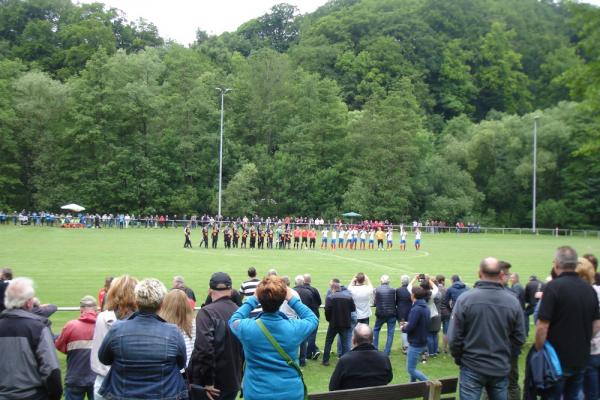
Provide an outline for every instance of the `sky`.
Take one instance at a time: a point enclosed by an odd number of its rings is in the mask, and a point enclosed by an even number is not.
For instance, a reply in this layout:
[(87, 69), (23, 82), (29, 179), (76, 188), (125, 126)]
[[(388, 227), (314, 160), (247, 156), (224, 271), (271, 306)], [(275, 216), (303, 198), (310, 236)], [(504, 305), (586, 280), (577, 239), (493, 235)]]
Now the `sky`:
[[(273, 5), (285, 2), (296, 5), (302, 14), (313, 12), (319, 7), (327, 2), (327, 0), (74, 0), (83, 3), (90, 3), (99, 1), (107, 5), (124, 11), (129, 21), (137, 21), (140, 17), (157, 25), (160, 36), (166, 39), (171, 39), (183, 45), (188, 45), (194, 42), (197, 28), (205, 31), (211, 35), (217, 35), (227, 31), (234, 31), (243, 23), (267, 13)], [(585, 2), (600, 6), (600, 0), (584, 0)]]
[(188, 45), (195, 41), (196, 29), (201, 29), (212, 35), (217, 35), (227, 31), (235, 31), (240, 25), (249, 20), (263, 15), (269, 11), (273, 5), (286, 2), (297, 6), (302, 14), (313, 12), (320, 6), (325, 4), (327, 0), (220, 0), (79, 0), (78, 3), (91, 3), (99, 1), (110, 7), (116, 8), (124, 11), (129, 21), (137, 21), (140, 17), (157, 25), (160, 36), (166, 39), (172, 39), (181, 44)]

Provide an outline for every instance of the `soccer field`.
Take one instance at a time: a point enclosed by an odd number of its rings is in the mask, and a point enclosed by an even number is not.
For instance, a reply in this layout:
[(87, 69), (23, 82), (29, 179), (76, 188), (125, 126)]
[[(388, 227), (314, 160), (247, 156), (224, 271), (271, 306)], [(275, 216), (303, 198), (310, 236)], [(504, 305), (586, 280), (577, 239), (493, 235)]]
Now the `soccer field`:
[[(183, 229), (118, 229), (91, 230), (2, 226), (0, 230), (0, 267), (11, 266), (16, 276), (29, 276), (36, 282), (37, 295), (43, 303), (53, 303), (59, 306), (76, 306), (83, 295), (90, 294), (96, 297), (105, 276), (117, 276), (126, 273), (138, 278), (153, 277), (160, 279), (169, 287), (174, 275), (185, 276), (187, 285), (195, 291), (200, 303), (206, 295), (210, 275), (217, 271), (229, 272), (237, 288), (246, 277), (246, 269), (253, 265), (262, 276), (269, 268), (275, 268), (280, 275), (288, 275), (292, 281), (297, 274), (312, 273), (314, 285), (324, 294), (330, 279), (336, 277), (346, 284), (359, 271), (366, 273), (376, 285), (381, 274), (390, 274), (392, 287), (398, 286), (402, 274), (427, 273), (431, 275), (444, 274), (448, 281), (451, 274), (459, 274), (470, 287), (476, 280), (479, 261), (486, 256), (494, 256), (512, 263), (514, 272), (519, 272), (523, 285), (532, 273), (544, 280), (550, 271), (554, 250), (560, 245), (572, 245), (580, 254), (589, 253), (600, 254), (600, 238), (536, 236), (511, 234), (501, 235), (475, 234), (423, 234), (421, 250), (415, 251), (410, 233), (406, 252), (399, 251), (396, 237), (392, 251), (360, 250), (277, 250), (223, 249), (221, 240), (218, 250), (198, 248), (201, 233), (198, 229), (192, 232), (193, 249), (183, 249)], [(309, 362), (305, 370), (306, 381), (310, 392), (326, 390), (335, 359), (331, 367), (323, 367), (317, 362)], [(422, 366), (423, 372), (431, 378), (458, 375), (458, 369), (447, 355), (443, 355)], [(404, 383), (409, 380), (405, 370), (405, 358), (399, 351), (400, 342), (397, 334), (392, 352), (392, 364), (394, 368), (394, 383)], [(65, 321), (76, 317), (76, 313), (58, 312), (53, 317), (53, 331), (58, 334)], [(326, 324), (321, 322), (318, 343), (322, 349)]]

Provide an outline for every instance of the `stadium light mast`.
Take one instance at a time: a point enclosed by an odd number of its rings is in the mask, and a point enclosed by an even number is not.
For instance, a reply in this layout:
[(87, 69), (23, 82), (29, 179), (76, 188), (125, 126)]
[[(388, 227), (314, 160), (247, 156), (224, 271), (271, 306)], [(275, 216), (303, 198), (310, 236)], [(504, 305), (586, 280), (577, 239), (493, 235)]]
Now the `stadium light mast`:
[(221, 208), (222, 200), (222, 169), (223, 147), (223, 134), (224, 112), (224, 95), (233, 89), (228, 88), (224, 88), (218, 87), (214, 89), (219, 90), (221, 97), (221, 103), (220, 126), (220, 137), (219, 160), (219, 177), (218, 200), (218, 217), (222, 218)]
[(532, 231), (535, 235), (536, 231), (536, 180), (537, 158), (537, 132), (539, 116), (534, 116), (533, 139), (533, 165), (532, 188)]

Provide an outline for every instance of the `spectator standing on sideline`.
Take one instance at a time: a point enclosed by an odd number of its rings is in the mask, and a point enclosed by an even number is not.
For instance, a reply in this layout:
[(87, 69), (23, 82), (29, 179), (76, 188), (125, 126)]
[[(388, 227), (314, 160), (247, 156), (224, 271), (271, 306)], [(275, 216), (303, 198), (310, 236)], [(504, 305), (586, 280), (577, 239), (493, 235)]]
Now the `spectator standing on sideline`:
[(439, 292), (439, 311), (441, 320), (441, 324), (443, 337), (443, 342), (442, 351), (447, 354), (448, 348), (448, 339), (447, 334), (450, 318), (451, 311), (448, 306), (444, 301), (446, 294), (447, 290), (445, 286), (445, 279), (444, 275), (436, 275), (436, 281)]
[[(600, 331), (594, 335), (591, 341), (591, 347), (590, 358), (585, 369), (583, 391), (586, 399), (600, 399)], [(594, 266), (590, 261), (589, 258), (585, 256), (579, 259), (579, 264), (576, 269), (576, 271), (581, 278), (592, 286), (600, 302), (600, 286), (598, 286), (597, 277)]]
[[(316, 314), (313, 310), (314, 305), (313, 302), (313, 296), (312, 292), (309, 288), (304, 285), (304, 279), (303, 275), (299, 275), (295, 277), (295, 281), (296, 285), (293, 290), (298, 294), (301, 301), (305, 305), (312, 311)], [(308, 342), (309, 337), (305, 341), (300, 344), (299, 365), (302, 367), (306, 365), (307, 353)], [(308, 354), (309, 358), (313, 358), (314, 354)], [(315, 333), (318, 329), (318, 325), (315, 331)]]
[(190, 288), (185, 285), (184, 277), (180, 276), (175, 276), (173, 279), (172, 285), (173, 285), (172, 289), (178, 289), (183, 291), (186, 295), (190, 301), (192, 308), (194, 308), (196, 304), (196, 297), (194, 291)]
[(352, 279), (348, 287), (356, 307), (356, 313), (357, 323), (369, 325), (370, 317), (372, 313), (371, 308), (372, 302), (373, 304), (374, 291), (373, 287), (368, 277), (364, 273), (360, 272)]
[(407, 334), (408, 339), (407, 364), (407, 370), (412, 382), (421, 381), (426, 381), (428, 378), (421, 372), (416, 369), (420, 357), (427, 349), (428, 328), (430, 319), (430, 312), (425, 299), (430, 296), (429, 291), (421, 286), (414, 286), (411, 291), (411, 296), (413, 304), (409, 313), (408, 320), (402, 324), (402, 331)]
[(32, 281), (27, 278), (18, 278), (11, 281), (5, 292), (5, 305), (6, 309), (0, 316), (0, 353), (3, 357), (0, 367), (0, 398), (8, 400), (37, 399), (60, 400), (62, 395), (61, 373), (53, 342), (52, 336), (43, 318), (30, 312), (35, 294)]
[(374, 338), (373, 345), (378, 349), (380, 331), (383, 324), (387, 324), (387, 337), (384, 352), (388, 357), (390, 354), (393, 341), (396, 322), (396, 292), (394, 288), (390, 287), (390, 279), (388, 275), (382, 275), (380, 279), (381, 285), (375, 289), (375, 295), (376, 319), (374, 327)]
[(203, 399), (208, 398), (224, 400), (236, 399), (239, 390), (242, 377), (242, 351), (240, 343), (231, 331), (228, 322), (234, 313), (238, 310), (238, 306), (231, 300), (232, 290), (232, 282), (229, 274), (218, 272), (212, 275), (209, 284), (209, 294), (212, 298), (212, 302), (199, 310), (196, 319), (196, 338), (188, 373), (189, 383), (203, 386), (207, 392), (201, 394), (196, 398)]
[[(194, 319), (194, 311), (189, 302), (188, 298), (182, 290), (170, 290), (165, 296), (158, 315), (166, 321), (177, 326), (184, 339), (186, 350), (186, 368), (190, 361), (192, 352), (194, 346), (196, 330)], [(180, 371), (185, 373), (185, 368)]]
[(5, 308), (4, 301), (5, 295), (5, 291), (8, 285), (13, 278), (12, 274), (12, 270), (9, 268), (3, 268), (0, 275), (0, 314)]
[(327, 296), (325, 306), (325, 313), (326, 319), (329, 323), (326, 335), (322, 365), (328, 366), (329, 362), (331, 347), (336, 335), (339, 335), (342, 346), (342, 353), (337, 355), (340, 357), (350, 350), (348, 347), (348, 332), (352, 325), (351, 318), (351, 313), (355, 312), (356, 308), (351, 296), (342, 293), (340, 282), (332, 281), (330, 286), (331, 294)]
[[(256, 277), (257, 275), (256, 269), (254, 267), (250, 267), (247, 272), (249, 279), (245, 281), (241, 284), (240, 290), (240, 294), (242, 299), (246, 299), (254, 295), (257, 287), (260, 282), (260, 280)], [(257, 308), (252, 311), (252, 316), (255, 316), (262, 311), (260, 304)]]
[[(312, 278), (310, 274), (306, 273), (304, 276), (304, 286), (311, 291), (312, 295), (312, 300), (311, 304), (306, 305), (316, 314), (318, 321), (320, 318), (320, 307), (322, 303), (322, 299), (318, 290), (318, 289), (311, 285), (312, 281)], [(307, 357), (308, 357), (314, 360), (318, 359), (321, 353), (316, 343), (316, 338), (318, 326), (315, 329), (307, 339)]]
[(105, 310), (97, 315), (92, 344), (90, 364), (92, 369), (96, 374), (94, 386), (94, 396), (95, 400), (100, 400), (105, 399), (98, 393), (110, 368), (99, 361), (98, 356), (98, 351), (104, 339), (114, 322), (127, 319), (137, 308), (134, 290), (138, 282), (137, 279), (124, 275), (113, 280), (105, 298)]
[(544, 399), (558, 399), (562, 398), (566, 400), (577, 399), (582, 389), (583, 384), (584, 370), (589, 360), (591, 339), (600, 331), (600, 314), (597, 294), (588, 283), (579, 278), (575, 270), (578, 264), (577, 252), (571, 247), (565, 246), (557, 249), (554, 259), (553, 270), (557, 277), (546, 285), (543, 292), (543, 298), (539, 306), (538, 321), (536, 326), (535, 347), (539, 351), (547, 340), (552, 344), (559, 358), (563, 374), (562, 378), (551, 388), (544, 392)]
[(393, 376), (392, 368), (389, 357), (380, 352), (372, 345), (373, 335), (371, 328), (367, 325), (359, 322), (354, 329), (352, 340), (353, 349), (339, 360), (329, 382), (329, 390), (332, 391), (386, 385), (392, 380)]
[(96, 374), (92, 371), (90, 361), (92, 342), (96, 320), (96, 313), (97, 303), (93, 296), (85, 296), (80, 301), (80, 317), (76, 320), (72, 320), (66, 323), (60, 335), (55, 342), (57, 350), (67, 355), (67, 369), (64, 388), (65, 400), (82, 400), (87, 396), (88, 400), (94, 400), (94, 385)]
[(542, 292), (544, 288), (544, 284), (534, 275), (532, 275), (529, 280), (529, 281), (525, 287), (525, 293), (524, 297), (525, 305), (526, 323), (525, 321), (526, 331), (526, 336), (530, 335), (529, 334), (529, 330), (530, 324), (529, 317), (533, 315), (540, 298), (538, 293)]
[(459, 297), (461, 295), (468, 290), (468, 287), (463, 283), (458, 275), (452, 275), (451, 279), (453, 284), (447, 289), (445, 298), (443, 299), (443, 303), (445, 303), (445, 306), (449, 308), (450, 312), (452, 312), (454, 305)]
[(460, 400), (479, 400), (483, 389), (485, 389), (490, 400), (506, 400), (508, 395), (508, 375), (510, 371), (512, 350), (525, 342), (523, 315), (517, 299), (503, 287), (504, 274), (497, 259), (489, 257), (480, 262), (479, 280), (473, 289), (461, 295), (455, 303), (448, 332), (450, 350), (456, 362), (460, 367)]
[[(229, 320), (229, 327), (243, 345), (246, 365), (243, 384), (244, 396), (245, 400), (275, 400), (282, 399), (299, 400), (304, 398), (305, 393), (301, 373), (297, 363), (297, 351), (299, 346), (317, 327), (318, 321), (313, 312), (301, 302), (299, 298), (293, 295), (293, 291), (278, 276), (268, 276), (261, 281), (254, 296), (250, 297)], [(277, 311), (285, 299), (300, 318), (291, 320)], [(260, 301), (264, 311), (259, 318), (250, 318), (250, 314)]]
[[(413, 304), (412, 295), (408, 289), (408, 286), (410, 282), (410, 279), (408, 275), (401, 275), (401, 286), (396, 289), (396, 317), (399, 324), (403, 325), (402, 323), (408, 321), (408, 316)], [(406, 333), (402, 330), (402, 351), (405, 355), (408, 348), (408, 337)]]
[(103, 287), (99, 290), (98, 295), (98, 304), (97, 302), (100, 311), (104, 311), (104, 306), (106, 294), (107, 293), (114, 278), (114, 277), (110, 276), (105, 278), (105, 282)]
[(126, 320), (115, 324), (108, 332), (102, 343), (98, 352), (98, 358), (103, 364), (112, 366), (101, 387), (100, 394), (107, 399), (187, 399), (188, 393), (180, 370), (186, 366), (186, 351), (183, 337), (176, 326), (166, 322), (157, 315), (167, 291), (163, 283), (151, 277), (139, 282), (135, 287), (135, 298), (138, 310)]

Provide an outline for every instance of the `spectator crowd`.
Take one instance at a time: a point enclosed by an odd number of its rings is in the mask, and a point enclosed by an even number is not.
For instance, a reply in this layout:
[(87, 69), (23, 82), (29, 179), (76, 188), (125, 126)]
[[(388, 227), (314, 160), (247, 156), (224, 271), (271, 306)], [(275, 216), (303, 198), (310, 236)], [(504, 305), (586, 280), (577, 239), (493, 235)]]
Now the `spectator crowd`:
[[(430, 379), (417, 367), (448, 351), (459, 368), (460, 399), (479, 400), (484, 393), (489, 399), (600, 399), (600, 276), (597, 272), (597, 258), (590, 254), (578, 257), (574, 248), (564, 246), (556, 250), (550, 275), (544, 282), (531, 275), (524, 287), (509, 263), (489, 256), (481, 261), (478, 270), (479, 280), (470, 288), (455, 274), (447, 284), (444, 275), (399, 276), (399, 287), (392, 287), (393, 277), (382, 275), (375, 284), (363, 271), (356, 274), (346, 286), (337, 278), (331, 279), (324, 297), (313, 285), (310, 274), (298, 275), (293, 280), (270, 269), (261, 279), (253, 266), (248, 269), (248, 278), (236, 290), (228, 272), (216, 272), (209, 278), (207, 298), (195, 314), (196, 295), (181, 276), (174, 277), (171, 289), (155, 278), (139, 279), (126, 275), (107, 279), (97, 297), (86, 295), (80, 299), (80, 317), (65, 324), (59, 335), (54, 335), (48, 317), (57, 308), (38, 303), (32, 280), (22, 277), (13, 278), (10, 268), (3, 269), (0, 284), (0, 395), (0, 399), (61, 399), (109, 399), (234, 399), (242, 394), (245, 399), (304, 399), (307, 391), (302, 372), (307, 363), (320, 360), (324, 368), (329, 368), (334, 347), (338, 360), (330, 375), (329, 391), (386, 385), (392, 381), (394, 371), (389, 358), (394, 340), (400, 341), (411, 383)], [(327, 325), (323, 351), (315, 343), (322, 307)], [(64, 385), (56, 350), (68, 355)], [(534, 342), (530, 349), (523, 348), (531, 325), (535, 327)], [(525, 376), (519, 377), (519, 359), (525, 357)], [(380, 336), (383, 325), (387, 327), (385, 339)]]

